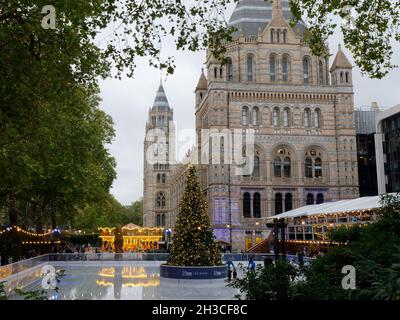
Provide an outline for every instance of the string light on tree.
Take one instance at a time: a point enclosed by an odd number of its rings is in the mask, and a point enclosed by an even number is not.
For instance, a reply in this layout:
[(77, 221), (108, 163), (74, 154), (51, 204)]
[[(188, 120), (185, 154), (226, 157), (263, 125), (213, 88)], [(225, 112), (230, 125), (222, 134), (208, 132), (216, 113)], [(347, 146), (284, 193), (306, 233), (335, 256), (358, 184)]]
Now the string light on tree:
[(210, 221), (206, 211), (207, 207), (206, 201), (197, 178), (195, 169), (192, 165), (189, 169), (185, 191), (179, 207), (179, 213), (177, 219), (171, 252), (170, 259), (168, 265), (185, 266), (214, 266), (221, 265), (221, 256), (218, 248), (214, 240), (214, 236), (211, 227)]

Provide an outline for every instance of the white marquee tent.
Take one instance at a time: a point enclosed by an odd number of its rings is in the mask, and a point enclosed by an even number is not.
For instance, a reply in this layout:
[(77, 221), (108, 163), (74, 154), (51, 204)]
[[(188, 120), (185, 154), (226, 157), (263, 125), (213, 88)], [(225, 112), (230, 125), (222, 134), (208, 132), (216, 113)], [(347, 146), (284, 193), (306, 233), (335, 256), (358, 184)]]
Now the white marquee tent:
[(357, 211), (375, 209), (381, 207), (380, 196), (372, 196), (368, 197), (365, 197), (353, 199), (331, 202), (315, 205), (310, 205), (298, 208), (284, 213), (265, 218), (269, 220), (272, 219), (293, 218), (306, 216), (325, 215), (341, 213), (349, 213)]

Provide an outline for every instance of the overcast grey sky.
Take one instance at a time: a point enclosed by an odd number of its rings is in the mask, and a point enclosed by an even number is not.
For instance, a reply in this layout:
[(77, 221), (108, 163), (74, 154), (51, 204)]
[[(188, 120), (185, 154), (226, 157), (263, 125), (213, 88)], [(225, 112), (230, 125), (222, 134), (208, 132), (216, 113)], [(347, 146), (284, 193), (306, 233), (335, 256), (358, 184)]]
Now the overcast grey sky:
[[(117, 178), (113, 183), (112, 193), (122, 204), (129, 204), (143, 196), (143, 146), (146, 122), (148, 118), (148, 110), (152, 106), (160, 80), (160, 71), (150, 67), (146, 59), (137, 59), (137, 68), (134, 79), (127, 79), (117, 80), (111, 79), (101, 82), (102, 109), (112, 116), (115, 124), (116, 136), (113, 144), (109, 146), (110, 151), (117, 161)], [(164, 86), (170, 105), (174, 110), (174, 118), (178, 126), (178, 130), (187, 129), (194, 129), (195, 120), (194, 111), (194, 89), (205, 61), (205, 52), (194, 53), (190, 52), (176, 52), (173, 43), (163, 44), (163, 55), (174, 55), (177, 67), (174, 75), (164, 79)], [(365, 76), (362, 76), (358, 68), (353, 68), (353, 76), (356, 107), (370, 105), (372, 101), (377, 101), (380, 106), (393, 106), (400, 103), (399, 85), (400, 81), (400, 73), (398, 69), (394, 70), (384, 80), (372, 80)], [(329, 41), (331, 53), (335, 54), (339, 43), (343, 43), (341, 36), (336, 34)], [(396, 44), (395, 51), (395, 64), (400, 65), (400, 48)], [(352, 63), (353, 60), (347, 48), (342, 48)], [(331, 64), (335, 57), (331, 57)]]

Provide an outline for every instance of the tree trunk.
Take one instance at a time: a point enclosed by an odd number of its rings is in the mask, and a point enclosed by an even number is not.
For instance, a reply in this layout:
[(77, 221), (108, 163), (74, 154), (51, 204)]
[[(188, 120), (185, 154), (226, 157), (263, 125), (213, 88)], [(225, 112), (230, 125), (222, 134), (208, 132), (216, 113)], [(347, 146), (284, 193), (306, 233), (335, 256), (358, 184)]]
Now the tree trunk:
[(54, 203), (50, 206), (51, 222), (52, 226), (52, 230), (56, 229), (57, 225), (56, 216), (56, 207)]
[(17, 199), (15, 194), (14, 192), (9, 196), (8, 200), (8, 204), (9, 220), (10, 226), (17, 226), (18, 222), (18, 216), (17, 203)]
[(44, 205), (43, 204), (43, 200), (39, 200), (39, 201), (35, 203), (35, 218), (36, 232), (38, 233), (42, 233), (43, 231), (43, 209)]
[(17, 198), (15, 192), (12, 192), (8, 199), (9, 218), (10, 226), (12, 227), (9, 240), (7, 249), (3, 254), (7, 256), (11, 256), (15, 262), (17, 261), (21, 254), (22, 250), (21, 246), (20, 237), (16, 227), (17, 227), (18, 223), (18, 219)]

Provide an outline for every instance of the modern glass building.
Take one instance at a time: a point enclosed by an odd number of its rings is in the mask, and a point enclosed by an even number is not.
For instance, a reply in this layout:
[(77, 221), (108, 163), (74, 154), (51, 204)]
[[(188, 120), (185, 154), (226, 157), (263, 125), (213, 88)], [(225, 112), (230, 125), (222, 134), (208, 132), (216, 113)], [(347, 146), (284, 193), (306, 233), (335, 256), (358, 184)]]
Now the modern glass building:
[(359, 191), (361, 197), (368, 196), (373, 196), (378, 194), (377, 177), (376, 165), (375, 146), (376, 119), (380, 111), (376, 103), (374, 103), (369, 109), (359, 109), (355, 111), (356, 132), (358, 168), (359, 180)]
[(378, 179), (378, 188), (379, 194), (388, 193), (400, 192), (400, 104), (379, 114), (377, 118), (377, 131), (375, 136), (376, 152), (377, 175)]

